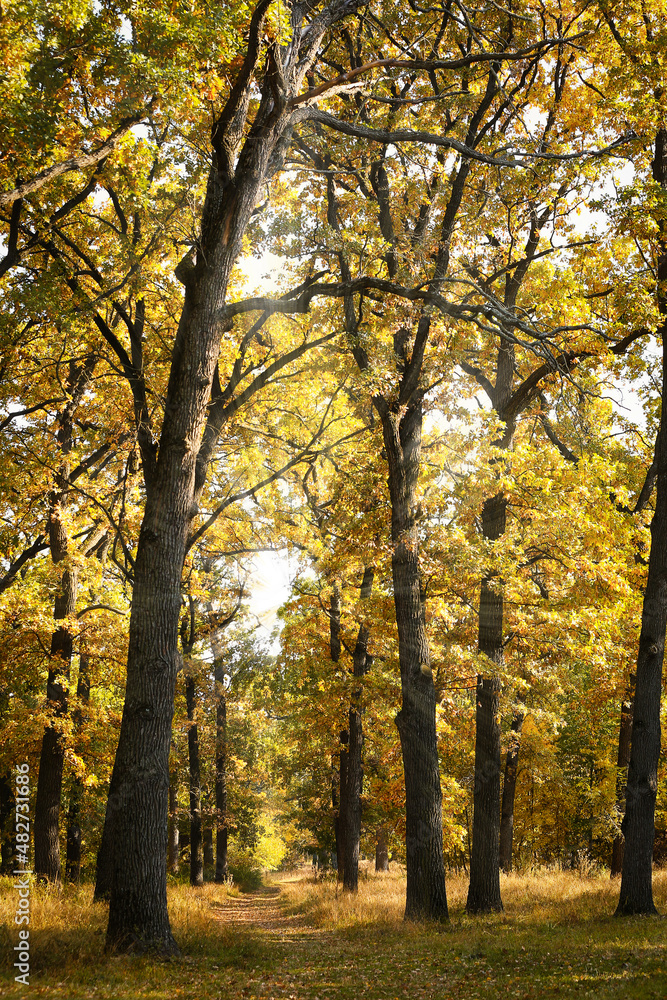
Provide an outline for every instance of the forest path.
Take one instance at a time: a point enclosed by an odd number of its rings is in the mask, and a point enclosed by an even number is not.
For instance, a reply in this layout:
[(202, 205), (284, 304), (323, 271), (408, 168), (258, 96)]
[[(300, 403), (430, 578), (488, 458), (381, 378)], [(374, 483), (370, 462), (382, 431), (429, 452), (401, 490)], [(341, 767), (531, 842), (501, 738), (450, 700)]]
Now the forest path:
[(236, 929), (243, 930), (256, 929), (280, 940), (304, 941), (316, 934), (321, 938), (322, 930), (307, 924), (304, 914), (288, 912), (286, 906), (288, 898), (279, 884), (271, 883), (250, 892), (228, 897), (222, 902), (211, 903), (215, 918)]

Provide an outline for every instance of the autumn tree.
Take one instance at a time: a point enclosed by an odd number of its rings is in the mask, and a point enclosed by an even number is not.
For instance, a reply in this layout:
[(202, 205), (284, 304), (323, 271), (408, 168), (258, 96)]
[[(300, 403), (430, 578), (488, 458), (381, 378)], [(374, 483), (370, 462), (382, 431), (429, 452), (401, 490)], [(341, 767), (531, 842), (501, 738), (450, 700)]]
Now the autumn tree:
[[(538, 300), (517, 299), (530, 264), (556, 248), (541, 242), (543, 229), (560, 214), (559, 202), (571, 193), (566, 173), (558, 164), (585, 154), (568, 146), (569, 106), (562, 126), (559, 117), (567, 73), (575, 51), (567, 42), (576, 31), (578, 12), (553, 23), (553, 36), (524, 36), (511, 10), (490, 17), (487, 9), (471, 12), (463, 58), (456, 60), (451, 49), (461, 43), (457, 19), (444, 15), (425, 78), (418, 73), (421, 63), (405, 61), (388, 75), (385, 91), (340, 98), (361, 115), (361, 124), (336, 126), (321, 111), (316, 118), (354, 139), (377, 143), (377, 156), (342, 140), (323, 149), (314, 135), (297, 139), (293, 165), (315, 170), (326, 179), (321, 213), (329, 240), (313, 232), (312, 251), (338, 267), (342, 281), (350, 284), (344, 310), (346, 337), (382, 423), (392, 508), (394, 594), (402, 653), (403, 708), (398, 718), (406, 764), (408, 823), (408, 916), (446, 914), (442, 869), (435, 716), (419, 558), (419, 520), (417, 502), (424, 398), (458, 359), (490, 395), (505, 425), (508, 448), (519, 413), (538, 398), (541, 383), (557, 370), (568, 376), (570, 363), (584, 350), (581, 340), (574, 354), (567, 340), (568, 321), (560, 326)], [(478, 766), (477, 841), (471, 887), (470, 909), (499, 908), (498, 839), (500, 744), (497, 726), (499, 679), (480, 677), (480, 737)], [(510, 93), (543, 109), (547, 123), (536, 138), (533, 196), (521, 192), (522, 178), (512, 176), (522, 157), (519, 134), (523, 128)], [(502, 595), (491, 571), (482, 587), (479, 649), (495, 663), (502, 649)], [(456, 80), (461, 93), (471, 94), (465, 105), (429, 109), (429, 134), (400, 128), (413, 103), (444, 99)], [(348, 77), (378, 53), (383, 26), (377, 26), (377, 37), (347, 36), (336, 69), (346, 60)], [(467, 212), (489, 225), (488, 247), (498, 246), (502, 224), (488, 193), (494, 189), (511, 217), (506, 252), (490, 252), (463, 223)], [(502, 536), (506, 502), (500, 494), (483, 507), (489, 541)], [(496, 345), (497, 371), (488, 378), (473, 358), (487, 359), (490, 344)], [(517, 148), (502, 160), (493, 152), (496, 129)], [(517, 387), (512, 385), (519, 346), (525, 345), (526, 371)], [(422, 175), (417, 179), (402, 149), (410, 141)], [(467, 320), (478, 327), (456, 341), (452, 325)], [(536, 323), (528, 340), (520, 316)], [(542, 57), (553, 46), (557, 51), (555, 67)], [(373, 277), (361, 277), (369, 259), (373, 260)], [(528, 366), (534, 351), (544, 359), (535, 367)], [(429, 159), (422, 146), (432, 146), (439, 152)], [(521, 253), (516, 251), (520, 231), (525, 231)], [(439, 311), (444, 319), (442, 328), (434, 326)], [(491, 275), (482, 272), (492, 255)], [(441, 149), (454, 151), (448, 161)], [(390, 368), (394, 386), (387, 388)]]

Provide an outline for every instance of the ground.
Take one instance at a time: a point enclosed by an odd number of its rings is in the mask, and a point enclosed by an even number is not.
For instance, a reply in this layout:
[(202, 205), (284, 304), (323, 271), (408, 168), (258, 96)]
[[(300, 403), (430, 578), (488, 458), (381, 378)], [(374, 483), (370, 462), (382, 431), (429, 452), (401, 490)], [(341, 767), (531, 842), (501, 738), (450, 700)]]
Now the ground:
[[(501, 879), (506, 913), (471, 920), (464, 911), (467, 882), (462, 876), (448, 879), (451, 920), (447, 926), (407, 925), (401, 920), (405, 882), (400, 872), (362, 878), (357, 899), (341, 894), (334, 881), (316, 879), (305, 870), (267, 877), (266, 886), (249, 894), (209, 884), (198, 890), (176, 884), (170, 887), (170, 915), (183, 957), (166, 963), (144, 958), (103, 954), (106, 907), (91, 902), (92, 889), (32, 890), (30, 986), (14, 983), (8, 956), (18, 938), (13, 922), (13, 894), (10, 879), (0, 880), (0, 939), (5, 957), (0, 975), (0, 997), (92, 998), (126, 1000), (165, 1000), (169, 998), (295, 1000), (493, 1000), (500, 997), (542, 1000), (591, 997), (597, 1000), (667, 998), (667, 922), (659, 918), (616, 919), (612, 916), (619, 885), (606, 876), (550, 871)], [(656, 876), (656, 902), (663, 913), (667, 910), (667, 871)]]

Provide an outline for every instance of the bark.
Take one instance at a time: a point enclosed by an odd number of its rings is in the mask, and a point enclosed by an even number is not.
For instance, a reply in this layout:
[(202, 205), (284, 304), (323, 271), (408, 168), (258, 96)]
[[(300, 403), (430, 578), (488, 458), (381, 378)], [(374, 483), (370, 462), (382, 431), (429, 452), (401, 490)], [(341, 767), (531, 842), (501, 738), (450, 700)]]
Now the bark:
[[(79, 822), (81, 803), (83, 792), (83, 780), (76, 774), (72, 781), (67, 821), (66, 872), (67, 882), (76, 883), (80, 882), (81, 866), (82, 834)], [(82, 706), (88, 704), (90, 696), (90, 669), (89, 658), (86, 652), (80, 652), (79, 671), (77, 685), (77, 708), (73, 714), (74, 730), (76, 736), (80, 733), (84, 722)]]
[(377, 833), (375, 860), (375, 872), (385, 872), (389, 871), (389, 862), (387, 830), (382, 826), (378, 828)]
[(228, 875), (227, 778), (227, 731), (226, 698), (223, 684), (221, 678), (217, 684), (218, 696), (216, 708), (216, 768), (215, 791), (216, 817), (216, 861), (215, 882), (223, 882)]
[[(662, 340), (662, 403), (659, 433), (656, 444), (656, 490), (655, 509), (651, 524), (651, 545), (639, 644), (625, 811), (622, 827), (625, 843), (620, 893), (616, 915), (656, 914), (652, 891), (652, 859), (655, 830), (654, 826), (658, 763), (661, 743), (660, 708), (667, 608), (667, 295), (667, 227), (661, 219), (657, 266), (658, 303), (661, 319), (657, 337)], [(661, 128), (656, 137), (653, 171), (653, 179), (667, 192), (667, 129)]]
[[(345, 826), (344, 845), (344, 869), (343, 886), (347, 892), (358, 892), (358, 871), (361, 823), (361, 801), (363, 777), (362, 760), (363, 733), (360, 702), (362, 693), (358, 688), (353, 694), (353, 699), (349, 711), (349, 740), (347, 758), (347, 783), (346, 806), (344, 817)], [(354, 656), (355, 660), (365, 661), (368, 638), (368, 631), (362, 625), (360, 629)], [(362, 676), (357, 673), (357, 664), (355, 661), (355, 676)]]
[[(344, 889), (355, 893), (358, 889), (358, 871), (362, 808), (363, 774), (363, 728), (362, 715), (363, 711), (362, 698), (363, 690), (361, 686), (355, 686), (352, 696), (348, 715), (349, 719), (349, 729), (344, 848), (345, 852), (344, 865)], [(359, 629), (357, 641), (353, 655), (353, 677), (360, 680), (364, 677), (371, 665), (371, 659), (368, 654), (369, 630), (362, 622)], [(374, 571), (372, 567), (365, 567), (360, 593), (360, 599), (368, 600), (371, 594)]]
[[(42, 743), (35, 805), (34, 832), (34, 870), (39, 880), (59, 882), (61, 877), (60, 856), (59, 821), (65, 746), (58, 729), (57, 720), (64, 717), (68, 710), (67, 698), (72, 651), (72, 634), (67, 625), (62, 623), (52, 633), (49, 670), (47, 682), (47, 699), (52, 716), (51, 724), (46, 727)], [(81, 366), (70, 360), (67, 383), (68, 401), (59, 414), (56, 438), (61, 458), (55, 477), (55, 484), (49, 498), (49, 545), (53, 564), (57, 566), (66, 562), (70, 547), (63, 515), (68, 496), (70, 469), (69, 456), (73, 446), (73, 416), (93, 373), (96, 359), (91, 353)], [(77, 568), (65, 565), (54, 604), (54, 622), (63, 621), (74, 615), (78, 586)]]
[[(49, 670), (47, 682), (47, 698), (52, 720), (45, 730), (41, 748), (34, 821), (35, 874), (41, 881), (60, 882), (61, 873), (60, 858), (59, 819), (65, 746), (57, 726), (57, 720), (67, 714), (67, 695), (72, 652), (72, 635), (66, 625), (60, 625), (52, 633)], [(49, 521), (49, 538), (51, 555), (54, 566), (64, 562), (68, 553), (68, 538), (62, 515), (61, 505), (65, 498), (65, 490), (51, 493)], [(77, 574), (75, 569), (65, 568), (60, 579), (60, 588), (54, 603), (54, 621), (61, 621), (74, 614), (77, 591)], [(57, 476), (63, 486), (70, 472), (67, 456), (72, 446), (72, 424), (70, 412), (66, 409), (59, 417), (58, 441), (63, 458)]]
[[(477, 680), (476, 707), (475, 771), (473, 821), (473, 838), (470, 862), (470, 883), (466, 907), (468, 913), (483, 913), (503, 910), (499, 874), (500, 853), (500, 729), (499, 708), (500, 680), (495, 677), (486, 678), (479, 675)], [(503, 603), (502, 580), (489, 576), (482, 581), (479, 618), (479, 650), (500, 666), (503, 661)], [(506, 500), (501, 494), (485, 501), (482, 513), (483, 536), (491, 540), (498, 539), (505, 532)]]
[[(344, 886), (346, 891), (354, 892), (358, 891), (358, 871), (362, 809), (363, 765), (362, 755), (363, 751), (362, 690), (359, 686), (354, 690), (349, 711), (349, 730), (346, 807), (345, 818), (346, 823), (345, 838)], [(353, 673), (355, 678), (362, 678), (368, 669), (368, 647), (369, 631), (363, 623), (360, 627), (353, 657)]]
[(337, 847), (340, 851), (340, 859), (338, 863), (338, 881), (345, 881), (345, 860), (347, 856), (347, 823), (348, 779), (348, 756), (349, 734), (347, 730), (342, 730), (339, 735), (340, 747), (339, 761), (340, 791), (339, 811), (336, 824), (337, 840)]
[(501, 911), (503, 907), (500, 891), (499, 868), (499, 832), (500, 786), (499, 777), (500, 743), (499, 701), (500, 685), (498, 678), (485, 678), (478, 674), (476, 694), (476, 721), (475, 772), (472, 849), (470, 856), (470, 883), (466, 906), (467, 912), (471, 914)]
[(213, 868), (215, 864), (215, 859), (213, 845), (213, 829), (209, 826), (203, 827), (203, 855), (204, 867)]
[[(40, 880), (59, 883), (61, 876), (59, 822), (65, 746), (57, 726), (57, 720), (67, 715), (67, 693), (72, 652), (72, 636), (68, 626), (61, 625), (53, 632), (50, 653), (51, 657), (47, 683), (47, 697), (53, 717), (50, 725), (46, 727), (42, 741), (37, 788), (34, 825), (35, 873)], [(77, 589), (77, 572), (66, 568), (62, 574), (59, 592), (55, 599), (54, 616), (55, 621), (66, 619), (74, 614)], [(54, 512), (51, 522), (51, 551), (54, 564), (63, 561), (67, 554), (67, 537), (61, 518)]]
[(421, 453), (422, 403), (419, 391), (410, 391), (403, 407), (394, 412), (383, 400), (375, 400), (382, 420), (383, 436), (388, 464), (388, 480), (391, 503), (392, 573), (399, 644), (402, 702), (396, 721), (401, 741), (406, 793), (406, 864), (407, 870), (406, 919), (448, 919), (443, 856), (442, 821), (442, 803), (436, 729), (436, 702), (424, 616), (419, 564), (416, 499)]
[(14, 857), (15, 811), (15, 802), (13, 776), (11, 772), (7, 775), (0, 777), (0, 875), (10, 875), (14, 866), (13, 861)]
[(340, 835), (340, 820), (339, 811), (340, 805), (339, 798), (340, 776), (340, 755), (333, 754), (331, 760), (331, 799), (333, 816), (336, 851), (337, 882), (343, 882), (344, 863), (341, 851), (342, 851)]
[(509, 745), (506, 758), (502, 797), (499, 845), (499, 858), (500, 868), (506, 872), (512, 872), (512, 857), (514, 818), (514, 807), (520, 745), (520, 739), (524, 718), (524, 711), (515, 711), (512, 719)]
[[(616, 803), (617, 815), (624, 815), (627, 784), (627, 778), (630, 755), (633, 710), (634, 690), (636, 676), (633, 672), (630, 677), (626, 691), (621, 706), (618, 753), (617, 760)], [(614, 839), (612, 846), (611, 873), (612, 878), (620, 876), (622, 872), (624, 852), (624, 837), (620, 832)]]
[[(336, 847), (337, 877), (338, 882), (344, 882), (345, 858), (345, 814), (343, 804), (344, 799), (342, 759), (342, 748), (332, 759), (332, 805), (334, 820), (334, 830)], [(330, 626), (330, 658), (335, 663), (339, 663), (341, 648), (341, 640), (340, 636), (341, 622), (340, 592), (337, 582), (334, 583), (330, 604), (329, 618)], [(342, 732), (338, 738), (342, 746)]]
[(201, 435), (218, 346), (216, 314), (222, 307), (233, 253), (225, 260), (211, 260), (210, 269), (197, 292), (188, 290), (176, 340), (157, 468), (151, 476), (135, 562), (135, 577), (130, 625), (126, 695), (112, 781), (111, 816), (113, 860), (107, 946), (122, 950), (149, 948), (170, 955), (178, 950), (172, 935), (167, 912), (166, 881), (169, 756), (176, 676), (181, 662), (178, 645), (181, 578), (189, 527), (195, 508), (195, 443)]
[(178, 875), (180, 858), (179, 849), (178, 801), (178, 771), (175, 767), (170, 775), (169, 794), (168, 846), (168, 869), (171, 874)]
[(195, 683), (193, 677), (187, 677), (185, 685), (186, 691), (187, 714), (189, 723), (188, 736), (189, 768), (190, 868), (190, 885), (199, 886), (203, 884), (202, 825), (201, 800), (200, 762), (197, 724), (195, 720), (196, 700)]

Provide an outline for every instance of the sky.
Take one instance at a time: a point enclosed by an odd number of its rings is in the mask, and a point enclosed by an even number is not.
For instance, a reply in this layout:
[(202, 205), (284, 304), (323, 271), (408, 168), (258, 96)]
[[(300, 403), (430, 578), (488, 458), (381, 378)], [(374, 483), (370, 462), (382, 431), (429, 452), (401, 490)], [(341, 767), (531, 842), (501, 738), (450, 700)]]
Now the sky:
[[(287, 549), (274, 552), (264, 552), (256, 554), (253, 558), (253, 569), (250, 582), (251, 594), (249, 605), (251, 611), (258, 619), (258, 628), (262, 638), (268, 638), (273, 631), (278, 621), (276, 614), (281, 605), (288, 599), (293, 580), (299, 571), (297, 560), (290, 561)], [(266, 295), (276, 291), (279, 277), (284, 268), (283, 258), (267, 252), (260, 258), (248, 256), (239, 261), (239, 265), (246, 275), (248, 295), (256, 291)]]

